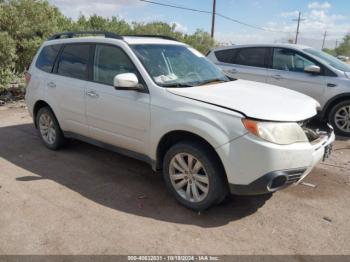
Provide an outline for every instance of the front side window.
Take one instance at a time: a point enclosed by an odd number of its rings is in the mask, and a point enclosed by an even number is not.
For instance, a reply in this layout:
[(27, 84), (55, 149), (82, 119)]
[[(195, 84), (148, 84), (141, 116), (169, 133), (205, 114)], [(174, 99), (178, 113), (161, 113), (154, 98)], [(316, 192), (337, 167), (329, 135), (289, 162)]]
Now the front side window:
[(61, 47), (61, 45), (48, 45), (50, 46), (45, 46), (40, 53), (37, 59), (36, 63), (36, 67), (46, 72), (51, 73), (52, 71), (53, 66), (59, 51)]
[(61, 55), (59, 59), (57, 73), (64, 76), (81, 79), (86, 80), (88, 75), (88, 65), (89, 57), (90, 45), (84, 44), (83, 45), (77, 44), (73, 44), (65, 46)]
[(304, 72), (305, 67), (312, 65), (316, 65), (315, 63), (296, 52), (292, 50), (288, 49), (280, 48), (275, 48), (273, 52), (273, 59), (272, 68), (274, 69), (287, 71), (296, 72)]
[(102, 45), (97, 45), (95, 51), (93, 71), (93, 80), (97, 82), (109, 85), (113, 85), (113, 80), (116, 75), (124, 73), (132, 73), (137, 74), (137, 71), (135, 67), (128, 56), (119, 48), (114, 46)]
[(308, 53), (321, 59), (326, 63), (332, 67), (341, 71), (348, 72), (350, 72), (350, 65), (347, 64), (341, 61), (335, 57), (324, 52), (320, 50), (318, 50), (311, 48), (306, 48), (308, 49), (304, 49), (303, 51)]
[(153, 79), (159, 86), (168, 87), (185, 87), (202, 85), (212, 82), (228, 81), (227, 77), (223, 74), (221, 70), (212, 63), (203, 55), (194, 49), (186, 46), (178, 45), (146, 44), (144, 45), (131, 45), (132, 48), (139, 59)]
[(235, 58), (234, 64), (249, 66), (256, 67), (265, 67), (265, 57), (267, 49), (262, 47), (258, 47), (256, 48), (243, 48), (239, 50)]

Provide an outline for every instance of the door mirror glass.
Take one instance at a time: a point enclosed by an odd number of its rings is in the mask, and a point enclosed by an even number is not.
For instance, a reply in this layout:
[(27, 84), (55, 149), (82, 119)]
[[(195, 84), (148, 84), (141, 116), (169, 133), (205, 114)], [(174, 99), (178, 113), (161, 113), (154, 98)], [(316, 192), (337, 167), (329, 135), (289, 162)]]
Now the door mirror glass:
[(321, 70), (319, 66), (313, 65), (308, 65), (310, 66), (306, 66), (304, 69), (304, 72), (309, 73), (315, 74), (319, 74)]
[(143, 90), (142, 85), (140, 85), (137, 76), (133, 73), (122, 73), (124, 74), (119, 74), (114, 77), (114, 81), (113, 82), (114, 86), (116, 89), (129, 90)]

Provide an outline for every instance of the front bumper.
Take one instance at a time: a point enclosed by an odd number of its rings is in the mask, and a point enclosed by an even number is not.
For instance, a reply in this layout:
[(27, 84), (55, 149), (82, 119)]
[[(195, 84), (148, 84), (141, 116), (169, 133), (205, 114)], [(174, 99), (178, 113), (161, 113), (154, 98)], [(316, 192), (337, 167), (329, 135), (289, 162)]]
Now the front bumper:
[(282, 189), (292, 184), (300, 183), (324, 157), (326, 148), (336, 139), (333, 130), (327, 133), (329, 134), (325, 134), (316, 141), (312, 143), (297, 143), (290, 145), (277, 145), (263, 140), (250, 134), (247, 134), (217, 149), (217, 151), (223, 161), (227, 176), (231, 193), (241, 195), (253, 195), (269, 193)]

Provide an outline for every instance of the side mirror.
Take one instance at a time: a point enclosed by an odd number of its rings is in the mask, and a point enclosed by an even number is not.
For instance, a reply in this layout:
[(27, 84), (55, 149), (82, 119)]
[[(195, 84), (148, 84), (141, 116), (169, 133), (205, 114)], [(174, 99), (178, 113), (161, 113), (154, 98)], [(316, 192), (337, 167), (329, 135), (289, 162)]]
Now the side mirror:
[(114, 81), (113, 82), (114, 87), (119, 90), (132, 90), (139, 91), (143, 90), (143, 88), (141, 84), (140, 86), (137, 76), (133, 73), (122, 73), (124, 74), (119, 74), (114, 77)]
[(321, 72), (321, 68), (319, 66), (313, 65), (308, 65), (310, 66), (306, 66), (304, 69), (304, 72), (314, 74), (319, 74)]

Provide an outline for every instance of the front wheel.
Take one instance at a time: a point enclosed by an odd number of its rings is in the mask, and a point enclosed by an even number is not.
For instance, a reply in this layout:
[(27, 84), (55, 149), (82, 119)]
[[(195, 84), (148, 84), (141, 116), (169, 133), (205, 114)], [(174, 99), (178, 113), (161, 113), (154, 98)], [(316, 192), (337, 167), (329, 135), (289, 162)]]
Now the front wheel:
[(171, 147), (165, 156), (163, 166), (163, 174), (166, 185), (169, 190), (181, 204), (194, 210), (198, 211), (207, 209), (214, 204), (218, 203), (224, 199), (228, 192), (226, 183), (224, 177), (224, 172), (215, 154), (205, 146), (199, 143), (185, 142), (181, 142)]
[(336, 134), (344, 136), (350, 137), (350, 100), (346, 100), (335, 105), (331, 110), (329, 116), (329, 121), (333, 127), (335, 131)]

